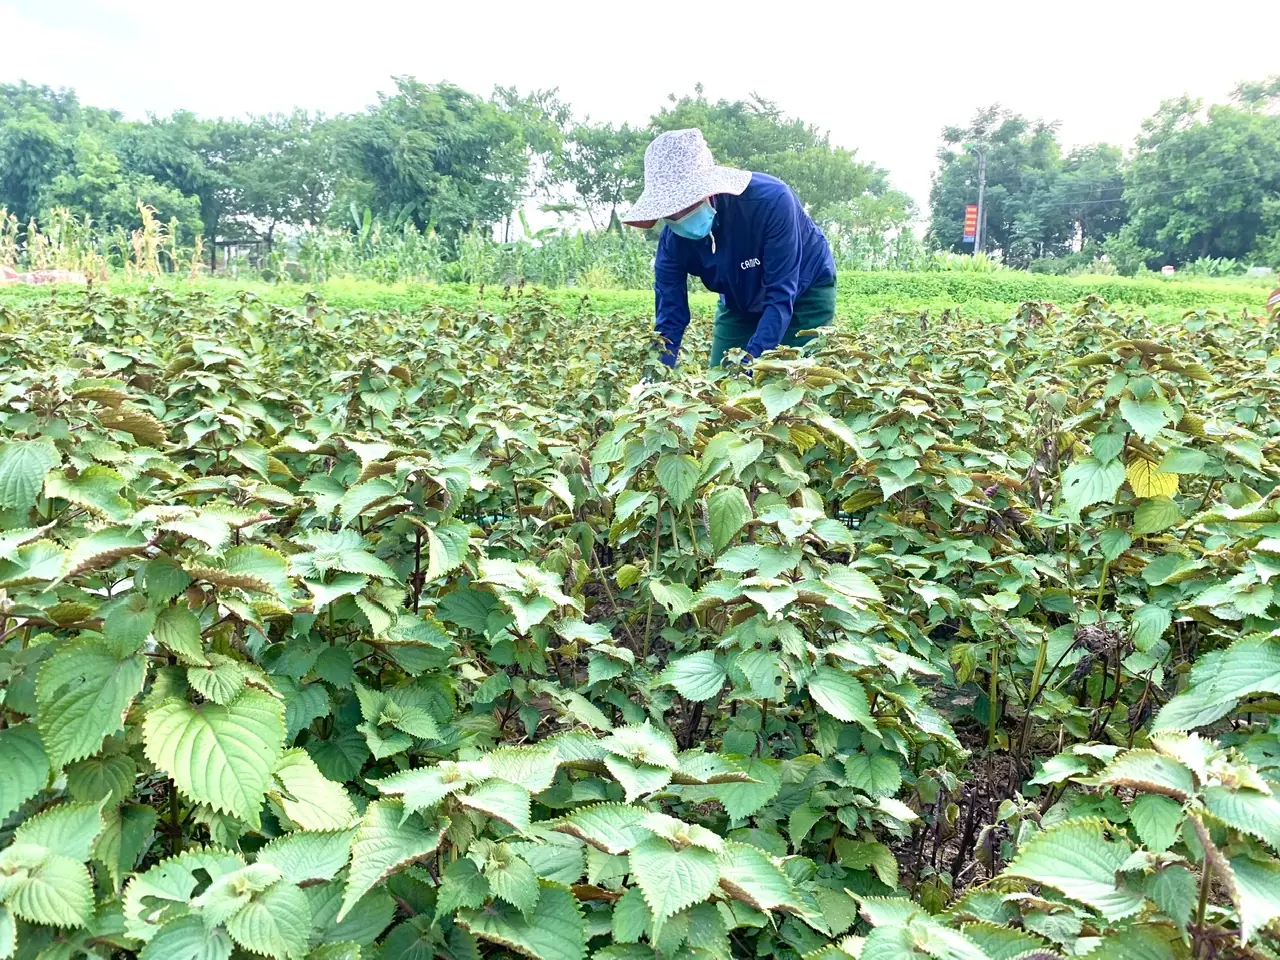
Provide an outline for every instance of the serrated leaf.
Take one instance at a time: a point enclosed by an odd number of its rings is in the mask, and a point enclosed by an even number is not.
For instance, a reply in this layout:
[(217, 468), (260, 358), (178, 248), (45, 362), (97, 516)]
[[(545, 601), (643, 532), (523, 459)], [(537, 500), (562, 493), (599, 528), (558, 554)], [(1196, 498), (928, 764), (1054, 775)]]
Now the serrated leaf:
[[(1155, 903), (1158, 908), (1184, 929), (1189, 921), (1196, 903), (1196, 892), (1198, 884), (1194, 875), (1184, 867), (1176, 864), (1164, 868), (1147, 877), (1144, 883), (1144, 893)], [(1165, 798), (1151, 798), (1169, 801)]]
[(203, 698), (219, 704), (228, 704), (235, 700), (245, 688), (250, 671), (246, 664), (219, 654), (211, 654), (204, 666), (192, 666), (187, 671), (188, 684)]
[(1153, 604), (1147, 604), (1134, 611), (1130, 625), (1130, 633), (1138, 650), (1144, 652), (1150, 649), (1161, 638), (1172, 622), (1172, 613), (1168, 608)]
[(490, 780), (472, 789), (458, 798), (463, 807), (483, 813), (501, 821), (521, 834), (528, 834), (531, 823), (531, 798), (528, 789), (500, 780)]
[(672, 771), (666, 767), (633, 762), (622, 757), (610, 754), (603, 759), (608, 772), (622, 785), (626, 802), (631, 803), (643, 796), (653, 793), (666, 787), (672, 780)]
[(1158, 436), (1163, 426), (1174, 419), (1174, 412), (1169, 403), (1152, 391), (1140, 400), (1127, 395), (1120, 400), (1119, 409), (1122, 416), (1143, 440), (1150, 442)]
[[(988, 955), (991, 960), (1012, 960), (1038, 950), (1043, 950), (1047, 945), (1047, 941), (1023, 931), (984, 921), (964, 923), (961, 927), (962, 933)], [(1054, 955), (1046, 951), (1046, 960)]]
[(646, 720), (643, 724), (634, 724), (618, 728), (600, 742), (600, 746), (610, 753), (638, 763), (660, 766), (673, 771), (679, 768), (680, 764), (675, 752), (675, 744), (669, 733)]
[(1132, 530), (1135, 535), (1146, 535), (1159, 532), (1181, 523), (1182, 517), (1177, 504), (1166, 496), (1157, 496), (1140, 503), (1135, 511)]
[(584, 807), (574, 811), (552, 825), (553, 830), (574, 836), (611, 855), (622, 855), (651, 836), (651, 832), (641, 824), (649, 812), (641, 807), (612, 803), (603, 803)]
[(341, 921), (362, 897), (397, 868), (436, 850), (442, 841), (449, 824), (448, 817), (424, 822), (418, 814), (405, 819), (402, 803), (394, 800), (379, 800), (369, 804), (360, 822), (352, 849), (352, 862), (337, 921)]
[(733, 897), (756, 909), (765, 911), (783, 908), (794, 908), (794, 891), (791, 881), (783, 870), (763, 850), (744, 843), (726, 842), (723, 853), (719, 857), (720, 888)]
[(393, 483), (380, 477), (375, 477), (353, 486), (344, 494), (338, 506), (339, 520), (344, 527), (351, 525), (357, 518), (376, 505), (381, 504), (397, 495), (398, 489)]
[(575, 507), (575, 499), (566, 477), (562, 473), (554, 472), (538, 480), (542, 485), (551, 493), (561, 500), (569, 511), (573, 511)]
[(496, 903), (482, 910), (461, 908), (456, 915), (456, 922), (479, 938), (502, 946), (534, 960), (584, 960), (586, 953), (586, 925), (580, 908), (571, 893), (561, 886), (543, 882), (535, 910), (527, 916), (509, 905)]
[(630, 887), (614, 905), (611, 917), (611, 932), (614, 943), (629, 944), (638, 943), (641, 936), (647, 935), (652, 923), (652, 914), (639, 887)]
[(460, 524), (438, 525), (428, 528), (428, 563), (425, 580), (430, 581), (450, 573), (465, 561), (470, 542), (468, 529)]
[(1229, 860), (1233, 882), (1232, 893), (1240, 914), (1240, 934), (1242, 943), (1248, 943), (1256, 932), (1280, 917), (1280, 860), (1272, 859), (1263, 860), (1246, 857), (1234, 857)]
[(845, 596), (870, 602), (883, 602), (883, 596), (879, 588), (865, 573), (843, 565), (832, 565), (822, 578), (822, 582)]
[(121, 475), (111, 468), (99, 465), (93, 465), (82, 470), (74, 477), (68, 477), (64, 471), (53, 470), (45, 477), (44, 492), (46, 497), (63, 499), (85, 509), (95, 515), (117, 522), (128, 520), (133, 511), (129, 503), (120, 493), (125, 481)]
[(1113, 527), (1100, 532), (1098, 536), (1100, 549), (1104, 559), (1110, 562), (1115, 560), (1127, 551), (1132, 545), (1132, 538), (1128, 532)]
[(451, 863), (443, 872), (436, 905), (436, 919), (447, 916), (460, 908), (468, 908), (475, 909), (484, 906), (490, 895), (488, 882), (471, 859), (463, 857)]
[(343, 785), (328, 779), (323, 775), (310, 755), (302, 747), (286, 750), (275, 765), (268, 794), (281, 807), (288, 818), (304, 830), (313, 831), (342, 830), (357, 820), (357, 811)]
[(686, 455), (665, 454), (659, 458), (655, 471), (658, 481), (666, 492), (670, 504), (678, 511), (689, 501), (697, 485), (701, 470), (696, 460)]
[(486, 754), (483, 758), (491, 776), (521, 786), (533, 795), (551, 787), (560, 763), (559, 753), (554, 746), (548, 749), (540, 745), (532, 746), (499, 748)]
[(849, 756), (845, 763), (846, 777), (850, 785), (873, 797), (891, 796), (897, 792), (902, 782), (901, 771), (897, 761), (892, 756), (882, 753), (871, 755), (864, 753), (856, 753)]
[(674, 687), (685, 699), (695, 702), (710, 700), (720, 692), (727, 675), (725, 669), (717, 660), (713, 651), (699, 651), (672, 660), (660, 676), (660, 681)]
[(46, 438), (31, 440), (11, 440), (0, 447), (0, 509), (24, 512), (33, 507), (43, 486), (46, 474), (59, 463), (61, 457), (52, 441)]
[(708, 497), (708, 518), (711, 537), (714, 548), (717, 552), (722, 551), (752, 518), (752, 510), (745, 493), (741, 488), (733, 486), (715, 488)]
[(1177, 474), (1161, 473), (1153, 462), (1137, 456), (1129, 464), (1125, 472), (1131, 488), (1136, 496), (1146, 498), (1170, 498), (1177, 492), (1179, 483)]
[[(1264, 636), (1249, 636), (1239, 640), (1212, 661), (1212, 666), (1207, 669), (1197, 666), (1192, 669), (1192, 683), (1188, 689), (1172, 698), (1156, 716), (1154, 730), (1190, 729), (1212, 722), (1234, 709), (1239, 698), (1258, 693), (1280, 693), (1280, 641)], [(1207, 666), (1210, 661), (1201, 657)]]
[(690, 846), (677, 850), (666, 840), (655, 837), (636, 845), (629, 853), (631, 871), (654, 915), (656, 936), (662, 922), (684, 908), (707, 899), (718, 887), (720, 876), (719, 862), (716, 854), (696, 846)]
[(265, 480), (269, 479), (269, 453), (265, 447), (253, 440), (247, 440), (230, 449), (229, 455)]
[(66, 803), (51, 807), (21, 824), (13, 834), (13, 844), (42, 847), (54, 854), (82, 862), (90, 859), (93, 843), (102, 829), (101, 802), (89, 803)]
[(229, 960), (233, 950), (233, 944), (225, 929), (219, 927), (209, 930), (199, 916), (191, 915), (177, 918), (164, 924), (138, 955), (140, 960)]
[(526, 861), (517, 856), (508, 855), (504, 859), (496, 860), (490, 859), (486, 865), (485, 876), (489, 884), (493, 896), (505, 901), (515, 907), (523, 914), (528, 915), (535, 907), (540, 895), (539, 881), (533, 870)]
[(448, 795), (464, 790), (476, 783), (478, 777), (439, 767), (430, 767), (401, 771), (374, 782), (383, 795), (399, 797), (403, 803), (406, 815), (435, 807)]
[(1224, 448), (1234, 456), (1258, 470), (1262, 470), (1262, 449), (1257, 441), (1245, 439), (1237, 439), (1223, 444)]
[(278, 868), (286, 881), (295, 884), (331, 880), (347, 865), (356, 830), (350, 828), (345, 830), (323, 831), (303, 831), (286, 834), (271, 841), (258, 852), (256, 862)]
[[(64, 555), (60, 578), (77, 576), (91, 570), (107, 566), (117, 560), (143, 551), (147, 547), (148, 541), (143, 532), (123, 527), (109, 527), (95, 532), (75, 542), (71, 550)], [(40, 543), (29, 545), (35, 547)]]
[(152, 806), (130, 803), (117, 807), (109, 806), (104, 813), (104, 826), (94, 844), (93, 859), (105, 866), (115, 890), (118, 893), (124, 881), (134, 870), (138, 861), (152, 840), (158, 819), (157, 811)]
[(1125, 479), (1125, 467), (1119, 460), (1104, 464), (1093, 457), (1085, 457), (1071, 464), (1063, 474), (1062, 495), (1070, 517), (1077, 520), (1083, 509), (1094, 504), (1111, 502)]
[(1272, 847), (1280, 850), (1280, 799), (1271, 794), (1248, 788), (1234, 789), (1221, 786), (1207, 786), (1204, 791), (1202, 797), (1206, 811), (1215, 819), (1226, 825), (1249, 834), (1264, 841)]
[(290, 678), (278, 676), (272, 676), (272, 683), (281, 695), (285, 705), (286, 737), (286, 746), (293, 743), (300, 731), (309, 727), (314, 720), (330, 715), (331, 710), (328, 691), (323, 683), (315, 682), (300, 684)]
[(68, 553), (58, 544), (48, 540), (39, 540), (19, 547), (14, 554), (12, 560), (0, 561), (0, 585), (10, 588), (43, 581), (57, 580), (63, 573)]
[(1089, 763), (1085, 758), (1068, 754), (1060, 754), (1043, 761), (1040, 769), (1028, 782), (1032, 784), (1060, 784), (1089, 771)]
[(308, 951), (308, 937), (312, 922), (311, 909), (306, 895), (294, 884), (281, 880), (255, 895), (226, 921), (226, 928), (233, 941), (246, 950), (280, 960), (292, 960), (305, 956)]
[(245, 868), (245, 861), (238, 855), (214, 849), (194, 849), (163, 861), (131, 879), (125, 889), (124, 907), (126, 931), (131, 938), (149, 940), (166, 920), (186, 914), (190, 908), (188, 904), (199, 887)]
[(692, 609), (694, 597), (692, 591), (688, 586), (678, 583), (666, 583), (657, 579), (648, 581), (648, 588), (652, 597), (667, 611), (669, 617), (674, 619), (688, 612)]
[(278, 700), (263, 692), (250, 688), (228, 705), (205, 703), (195, 707), (184, 700), (168, 699), (150, 709), (144, 721), (144, 744), (148, 759), (174, 779), (180, 790), (188, 797), (257, 826), (259, 812), (271, 780), (271, 772), (283, 752), (284, 730), (283, 709)]
[(165, 604), (180, 595), (190, 584), (190, 578), (178, 563), (166, 555), (160, 555), (150, 560), (141, 568), (138, 583), (152, 601), (158, 604)]
[(199, 619), (187, 607), (171, 606), (160, 611), (153, 626), (152, 631), (156, 641), (178, 657), (180, 662), (190, 665), (206, 666), (209, 662), (205, 654), (201, 640), (201, 627)]
[(1145, 792), (1162, 794), (1179, 801), (1186, 800), (1195, 793), (1195, 784), (1191, 770), (1175, 759), (1161, 755), (1153, 750), (1133, 749), (1120, 754), (1106, 767), (1097, 780), (1102, 785), (1119, 786)]
[(842, 865), (848, 869), (857, 870), (873, 869), (881, 882), (891, 889), (897, 889), (899, 877), (899, 865), (893, 853), (886, 845), (876, 842), (862, 842), (841, 838), (836, 841), (835, 848)]
[(1186, 447), (1174, 446), (1169, 448), (1162, 460), (1157, 466), (1158, 471), (1164, 473), (1190, 475), (1199, 474), (1204, 467), (1208, 460), (1207, 455), (1201, 451)]
[(782, 777), (778, 770), (778, 762), (771, 759), (759, 758), (733, 761), (734, 765), (753, 782), (737, 782), (729, 781), (707, 788), (708, 793), (718, 797), (733, 822), (738, 823), (754, 815), (777, 796), (782, 784)]
[(5, 904), (14, 915), (29, 922), (64, 928), (85, 927), (92, 919), (94, 896), (90, 874), (84, 864), (68, 857), (50, 853), (45, 847), (13, 844), (0, 853), (0, 877), (4, 878)]
[(146, 659), (139, 653), (124, 653), (108, 642), (86, 637), (68, 644), (46, 661), (37, 677), (36, 694), (39, 711), (36, 721), (51, 766), (55, 769), (96, 752), (104, 738), (123, 729), (125, 715), (134, 697), (141, 691), (146, 676)]
[(26, 527), (10, 530), (0, 533), (0, 560), (13, 561), (17, 555), (17, 548), (37, 538), (49, 530), (54, 524), (49, 524), (41, 527)]
[(876, 726), (864, 688), (858, 679), (846, 672), (836, 668), (820, 666), (808, 680), (808, 691), (820, 708), (834, 718), (847, 722), (857, 722), (868, 730), (875, 731)]
[(0, 824), (4, 821), (24, 803), (46, 786), (51, 769), (40, 736), (34, 723), (22, 723), (0, 731), (0, 770), (5, 771), (0, 778)]
[(1156, 852), (1163, 852), (1173, 845), (1177, 838), (1179, 825), (1182, 819), (1182, 806), (1168, 797), (1155, 794), (1143, 794), (1135, 798), (1130, 808), (1129, 817), (1145, 847)]
[(162, 424), (150, 412), (124, 404), (119, 407), (100, 411), (97, 416), (100, 423), (109, 430), (117, 430), (131, 435), (138, 443), (156, 447), (164, 447), (168, 436)]
[[(255, 582), (255, 585), (243, 588), (273, 594), (284, 601), (292, 597), (293, 587), (290, 578), (287, 558), (277, 551), (257, 544), (244, 545), (226, 550), (223, 568), (229, 576)], [(265, 590), (259, 585), (266, 584)]]
[(1107, 839), (1107, 826), (1102, 820), (1078, 819), (1064, 822), (1032, 836), (1001, 875), (1019, 877), (1054, 888), (1070, 898), (1098, 910), (1106, 918), (1114, 920), (1130, 915), (1141, 908), (1144, 899), (1138, 892), (1117, 886), (1116, 873), (1132, 852), (1130, 845), (1121, 839)]
[(803, 399), (805, 391), (802, 386), (791, 386), (781, 381), (772, 381), (762, 388), (760, 398), (765, 408), (767, 420), (774, 421), (780, 414), (789, 410)]

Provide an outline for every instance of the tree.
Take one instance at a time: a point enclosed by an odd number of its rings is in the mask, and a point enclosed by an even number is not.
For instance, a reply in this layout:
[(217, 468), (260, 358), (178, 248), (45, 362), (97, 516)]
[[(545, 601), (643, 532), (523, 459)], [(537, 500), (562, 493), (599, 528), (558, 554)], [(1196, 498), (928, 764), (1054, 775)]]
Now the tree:
[(179, 111), (166, 118), (151, 117), (147, 122), (120, 124), (115, 135), (113, 146), (125, 171), (146, 176), (187, 196), (197, 198), (200, 206), (200, 220), (210, 238), (217, 239), (221, 234), (230, 199), (231, 177), (228, 167), (244, 123), (202, 120), (189, 111)]
[(327, 215), (334, 197), (340, 170), (336, 148), (343, 121), (326, 120), (322, 115), (295, 109), (292, 113), (254, 117), (233, 139), (227, 165), (230, 184), (226, 198), (227, 217), (245, 229), (258, 233), (271, 245), (279, 226), (319, 225)]
[(824, 229), (832, 246), (839, 254), (842, 261), (856, 263), (867, 269), (881, 268), (896, 260), (899, 245), (896, 239), (904, 235), (916, 212), (915, 203), (906, 193), (890, 188), (887, 171), (877, 168), (868, 190), (842, 203), (829, 204), (825, 209)]
[(1156, 114), (1144, 122), (1135, 157), (1127, 172), (1124, 198), (1130, 211), (1132, 240), (1160, 252), (1149, 265), (1180, 264), (1202, 257), (1247, 259), (1257, 244), (1277, 228), (1268, 203), (1280, 196), (1280, 117), (1268, 110), (1280, 101), (1280, 91), (1270, 92), (1273, 84), (1243, 85), (1234, 104), (1203, 107), (1201, 101), (1185, 97), (1164, 102)]
[(983, 231), (983, 250), (999, 250), (1008, 261), (1021, 266), (1035, 258), (1060, 254), (1069, 250), (1074, 233), (1071, 212), (1054, 202), (1057, 181), (1063, 164), (1054, 124), (1029, 119), (995, 105), (979, 111), (968, 127), (947, 127), (943, 132), (944, 147), (938, 153), (941, 168), (935, 173), (930, 194), (931, 215), (930, 236), (936, 245), (960, 252), (969, 252), (963, 241), (964, 207), (978, 201), (978, 150), (986, 154), (985, 227)]
[(109, 124), (115, 119), (104, 111), (86, 111), (80, 104), (74, 92), (21, 83), (0, 85), (0, 206), (24, 221), (38, 215), (43, 193), (55, 176), (70, 163), (75, 136), (91, 122), (101, 125)]
[(1127, 215), (1124, 200), (1124, 157), (1120, 148), (1107, 144), (1094, 144), (1074, 150), (1066, 157), (1053, 188), (1051, 202), (1053, 206), (1062, 210), (1073, 224), (1074, 232), (1082, 249), (1098, 246), (1108, 236), (1118, 231), (1126, 223)]
[(115, 228), (131, 230), (140, 226), (139, 202), (154, 207), (162, 221), (177, 217), (190, 237), (202, 230), (199, 200), (143, 171), (131, 168), (121, 160), (118, 149), (122, 134), (129, 129), (117, 113), (81, 105), (73, 92), (23, 84), (0, 86), (0, 204), (22, 219), (46, 219), (58, 206), (106, 231)]
[(375, 215), (392, 224), (410, 220), (421, 230), (432, 224), (445, 238), (454, 239), (474, 226), (488, 227), (507, 217), (518, 204), (530, 175), (530, 156), (519, 116), (448, 83), (425, 85), (410, 77), (397, 77), (395, 95), (381, 95), (379, 104), (354, 121), (345, 148), (354, 170), (366, 183), (355, 193), (367, 202)]
[(86, 130), (80, 134), (72, 148), (72, 159), (67, 168), (58, 173), (42, 192), (40, 219), (46, 219), (54, 207), (64, 207), (80, 219), (88, 219), (101, 230), (121, 229), (131, 231), (141, 226), (140, 203), (152, 207), (161, 221), (177, 219), (188, 240), (203, 231), (198, 198), (186, 196), (174, 187), (158, 183), (153, 177), (123, 169), (118, 157), (103, 146), (97, 135)]
[(652, 137), (648, 131), (631, 127), (625, 123), (616, 128), (610, 123), (593, 123), (587, 121), (573, 127), (566, 140), (559, 162), (559, 175), (571, 185), (581, 200), (593, 227), (599, 228), (601, 221), (611, 225), (616, 221), (618, 207), (638, 195), (643, 183), (643, 152)]

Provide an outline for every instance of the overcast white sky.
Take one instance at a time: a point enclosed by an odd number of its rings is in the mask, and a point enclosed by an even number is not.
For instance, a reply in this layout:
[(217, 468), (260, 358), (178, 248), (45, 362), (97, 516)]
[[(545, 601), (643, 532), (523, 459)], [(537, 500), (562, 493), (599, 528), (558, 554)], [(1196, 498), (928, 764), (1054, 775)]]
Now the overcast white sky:
[(203, 115), (237, 116), (302, 106), (331, 113), (360, 110), (391, 86), (390, 76), (409, 73), (428, 83), (445, 79), (485, 95), (498, 83), (527, 89), (556, 87), (578, 112), (599, 120), (644, 122), (669, 93), (687, 93), (700, 81), (711, 98), (739, 98), (755, 91), (778, 102), (788, 112), (829, 130), (834, 141), (891, 170), (892, 182), (925, 205), (941, 127), (966, 122), (977, 108), (996, 101), (1031, 116), (1059, 120), (1066, 146), (1101, 140), (1130, 146), (1142, 120), (1166, 98), (1185, 93), (1221, 101), (1238, 81), (1280, 71), (1280, 56), (1269, 38), (1275, 22), (1275, 0), (1222, 0), (1185, 17), (1174, 4), (1130, 0), (972, 3), (787, 0), (783, 2), (575, 2), (395, 0), (211, 0), (157, 3), (152, 0), (0, 0), (0, 78), (76, 88), (83, 102), (120, 109), (134, 117), (186, 108)]

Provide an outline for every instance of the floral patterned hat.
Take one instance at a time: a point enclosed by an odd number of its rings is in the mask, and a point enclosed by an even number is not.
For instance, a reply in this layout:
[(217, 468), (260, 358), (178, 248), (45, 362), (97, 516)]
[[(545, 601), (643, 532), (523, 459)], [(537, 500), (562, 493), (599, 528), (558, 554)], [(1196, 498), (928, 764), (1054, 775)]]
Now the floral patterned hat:
[(695, 128), (665, 132), (654, 139), (646, 149), (644, 163), (644, 189), (640, 197), (620, 219), (626, 223), (644, 222), (662, 219), (693, 205), (705, 197), (717, 194), (741, 195), (751, 179), (751, 172), (716, 165), (701, 131)]

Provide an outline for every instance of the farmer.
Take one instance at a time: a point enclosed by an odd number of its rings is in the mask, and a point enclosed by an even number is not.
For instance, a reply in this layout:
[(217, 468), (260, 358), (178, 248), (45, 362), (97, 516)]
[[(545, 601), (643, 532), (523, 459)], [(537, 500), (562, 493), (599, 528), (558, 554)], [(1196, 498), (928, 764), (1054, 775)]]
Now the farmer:
[(716, 165), (701, 132), (695, 128), (662, 133), (646, 148), (644, 166), (644, 191), (622, 220), (630, 225), (646, 229), (664, 222), (655, 261), (656, 329), (665, 341), (662, 362), (674, 367), (690, 316), (686, 278), (692, 274), (720, 296), (715, 315), (709, 365), (718, 366), (729, 349), (741, 348), (754, 358), (780, 344), (795, 345), (804, 341), (799, 332), (828, 324), (834, 316), (836, 297), (835, 265), (827, 241), (787, 183), (768, 175)]

